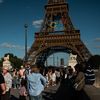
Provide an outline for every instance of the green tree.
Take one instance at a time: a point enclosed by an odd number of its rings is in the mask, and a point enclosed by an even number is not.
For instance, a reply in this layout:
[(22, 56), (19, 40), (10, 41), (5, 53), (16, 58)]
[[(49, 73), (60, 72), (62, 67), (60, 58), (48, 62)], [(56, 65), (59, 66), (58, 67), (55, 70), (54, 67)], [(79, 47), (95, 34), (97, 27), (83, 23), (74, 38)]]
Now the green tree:
[(95, 55), (93, 56), (89, 59), (89, 60), (91, 64), (92, 64), (95, 69), (98, 69), (100, 66), (100, 55)]

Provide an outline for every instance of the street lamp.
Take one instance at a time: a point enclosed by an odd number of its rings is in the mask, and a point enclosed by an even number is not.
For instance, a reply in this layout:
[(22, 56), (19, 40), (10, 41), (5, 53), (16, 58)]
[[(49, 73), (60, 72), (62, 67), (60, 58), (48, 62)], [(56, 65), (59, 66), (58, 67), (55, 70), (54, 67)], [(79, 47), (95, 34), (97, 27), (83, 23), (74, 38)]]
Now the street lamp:
[(25, 61), (26, 63), (28, 59), (27, 58), (27, 31), (28, 25), (26, 24), (24, 25), (25, 31)]

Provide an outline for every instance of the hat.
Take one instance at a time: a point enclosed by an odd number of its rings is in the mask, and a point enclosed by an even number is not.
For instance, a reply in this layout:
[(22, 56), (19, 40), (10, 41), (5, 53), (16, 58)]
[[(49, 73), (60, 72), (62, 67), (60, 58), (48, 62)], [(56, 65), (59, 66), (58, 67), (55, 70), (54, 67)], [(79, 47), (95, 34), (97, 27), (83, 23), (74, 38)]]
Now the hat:
[(9, 70), (9, 67), (7, 66), (3, 66), (3, 69), (8, 70)]
[(23, 64), (22, 66), (21, 64), (21, 68), (24, 68)]

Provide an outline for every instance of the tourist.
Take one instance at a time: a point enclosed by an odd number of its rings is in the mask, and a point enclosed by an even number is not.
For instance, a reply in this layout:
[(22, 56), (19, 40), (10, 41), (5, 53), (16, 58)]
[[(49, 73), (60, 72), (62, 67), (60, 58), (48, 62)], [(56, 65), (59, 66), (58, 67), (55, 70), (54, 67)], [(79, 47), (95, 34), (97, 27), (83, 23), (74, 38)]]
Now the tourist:
[(39, 69), (37, 65), (32, 65), (31, 68), (31, 74), (30, 72), (27, 76), (27, 83), (29, 96), (30, 100), (42, 100), (42, 94), (41, 94), (44, 89), (44, 88), (46, 85), (46, 79), (41, 73), (40, 75)]
[(24, 75), (25, 73), (25, 79), (26, 77), (30, 72), (30, 64), (28, 62), (24, 64), (26, 65), (24, 66), (25, 68)]
[(90, 100), (90, 99), (87, 95), (84, 90), (85, 82), (85, 75), (83, 71), (84, 71), (82, 65), (80, 64), (76, 64), (74, 68), (75, 68), (76, 75), (75, 82), (74, 87), (75, 85), (75, 95), (74, 96), (76, 97), (73, 97), (77, 100)]
[(53, 86), (57, 85), (56, 84), (56, 76), (55, 69), (52, 69), (51, 80), (52, 83), (50, 84)]
[(5, 98), (6, 88), (5, 81), (3, 76), (0, 72), (0, 100), (7, 100)]
[(27, 93), (26, 88), (26, 83), (25, 79), (22, 79), (21, 82), (21, 86), (19, 92), (19, 96), (20, 94), (19, 99), (20, 100), (26, 100)]
[(9, 67), (7, 66), (3, 66), (3, 71), (2, 69), (3, 72), (2, 73), (4, 77), (6, 88), (6, 92), (5, 96), (6, 100), (9, 100), (10, 96), (10, 90), (12, 86), (12, 77), (10, 73), (9, 72)]
[(25, 72), (24, 74), (25, 70), (24, 66), (20, 66), (22, 67), (19, 69), (19, 75), (21, 79), (25, 79)]
[(90, 59), (87, 63), (86, 61), (85, 72), (85, 83), (88, 85), (93, 85), (95, 81), (95, 74), (93, 69), (93, 65)]
[[(53, 100), (74, 100), (74, 95), (75, 95), (73, 86), (74, 82), (73, 69), (72, 68), (68, 68), (67, 73), (67, 75), (66, 79), (64, 74), (63, 77), (63, 78), (58, 89), (57, 90), (57, 91), (53, 97)], [(66, 70), (63, 70), (64, 73), (66, 73)]]

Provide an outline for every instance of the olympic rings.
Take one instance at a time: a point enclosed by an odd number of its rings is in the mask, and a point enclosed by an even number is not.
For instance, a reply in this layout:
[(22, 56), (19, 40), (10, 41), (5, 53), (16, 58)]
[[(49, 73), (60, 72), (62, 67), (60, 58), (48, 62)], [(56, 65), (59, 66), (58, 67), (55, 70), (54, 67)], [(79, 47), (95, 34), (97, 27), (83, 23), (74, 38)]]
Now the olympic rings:
[(50, 28), (55, 28), (57, 25), (57, 23), (55, 22), (51, 22), (50, 24)]

